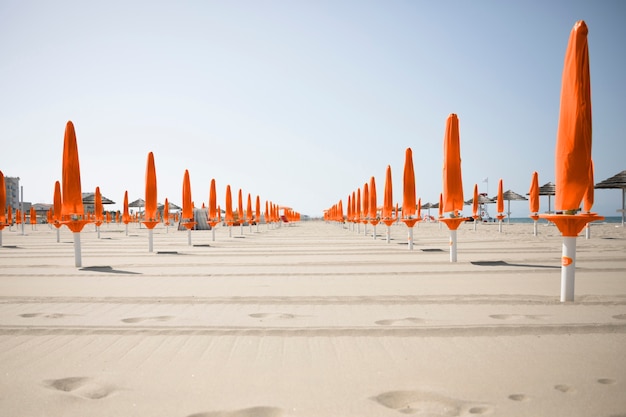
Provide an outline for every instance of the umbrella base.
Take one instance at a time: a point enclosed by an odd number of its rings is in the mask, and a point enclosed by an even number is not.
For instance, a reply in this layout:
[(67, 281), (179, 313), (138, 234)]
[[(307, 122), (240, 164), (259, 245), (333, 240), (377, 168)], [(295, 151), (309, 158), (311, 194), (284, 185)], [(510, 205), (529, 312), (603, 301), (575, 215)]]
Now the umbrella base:
[(440, 218), (439, 221), (445, 223), (449, 230), (457, 230), (461, 223), (465, 222), (466, 218), (464, 217), (456, 217), (452, 218)]
[(600, 216), (595, 213), (584, 213), (576, 215), (556, 214), (540, 215), (539, 217), (554, 223), (557, 227), (564, 237), (576, 237), (588, 223), (595, 221), (603, 220), (604, 216)]

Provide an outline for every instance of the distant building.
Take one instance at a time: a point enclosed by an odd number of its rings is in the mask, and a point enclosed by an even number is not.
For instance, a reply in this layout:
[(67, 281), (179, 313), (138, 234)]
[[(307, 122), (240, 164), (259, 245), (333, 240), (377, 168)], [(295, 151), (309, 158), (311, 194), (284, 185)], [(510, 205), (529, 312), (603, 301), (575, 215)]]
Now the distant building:
[(20, 208), (20, 190), (19, 183), (20, 177), (5, 177), (6, 195), (6, 203), (7, 207), (11, 206), (13, 210)]

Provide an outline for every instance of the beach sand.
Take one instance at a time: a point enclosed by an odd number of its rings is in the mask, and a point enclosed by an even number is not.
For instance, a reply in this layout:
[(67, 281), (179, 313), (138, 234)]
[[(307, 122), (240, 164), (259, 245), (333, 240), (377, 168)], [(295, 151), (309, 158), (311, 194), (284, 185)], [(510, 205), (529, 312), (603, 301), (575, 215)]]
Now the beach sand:
[(187, 232), (159, 226), (154, 233), (154, 253), (148, 253), (147, 229), (130, 224), (128, 237), (122, 225), (102, 225), (100, 240), (90, 224), (82, 231), (82, 268), (75, 268), (72, 233), (62, 228), (60, 244), (56, 242), (56, 231), (47, 225), (25, 226), (25, 232), (5, 228), (0, 253), (0, 416), (147, 416), (156, 417), (395, 416), (626, 416), (626, 228), (612, 224), (593, 225), (590, 239), (577, 239), (576, 301), (559, 303), (561, 238), (557, 228), (540, 223), (538, 236), (532, 236), (532, 224), (504, 224), (500, 234), (496, 224), (463, 224), (458, 231), (458, 263), (449, 263), (448, 230), (430, 222), (414, 228), (414, 251), (408, 251), (405, 225), (392, 225), (390, 244), (385, 241), (386, 226), (378, 225), (376, 239), (346, 225), (312, 221), (278, 227), (251, 227), (216, 228), (214, 242), (211, 231), (192, 231), (192, 246), (187, 245)]

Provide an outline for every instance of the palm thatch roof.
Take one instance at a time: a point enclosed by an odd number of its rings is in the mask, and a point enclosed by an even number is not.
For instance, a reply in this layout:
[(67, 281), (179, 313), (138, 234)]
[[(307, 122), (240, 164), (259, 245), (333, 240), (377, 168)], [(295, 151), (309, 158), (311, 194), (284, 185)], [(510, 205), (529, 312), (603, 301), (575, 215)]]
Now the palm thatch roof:
[(539, 195), (549, 195), (547, 196), (555, 195), (555, 184), (551, 182), (549, 182), (538, 188), (540, 189), (539, 190)]
[(626, 189), (626, 170), (625, 170), (615, 175), (596, 184), (595, 187), (597, 189)]
[[(82, 198), (83, 204), (94, 205), (95, 205), (95, 193), (82, 193)], [(111, 200), (104, 196), (101, 196), (102, 202), (103, 205), (108, 204), (115, 204), (115, 202)]]
[(129, 207), (145, 207), (145, 200), (140, 198), (128, 204)]
[(517, 201), (528, 200), (523, 196), (510, 190), (508, 190), (503, 193), (503, 200), (513, 201)]

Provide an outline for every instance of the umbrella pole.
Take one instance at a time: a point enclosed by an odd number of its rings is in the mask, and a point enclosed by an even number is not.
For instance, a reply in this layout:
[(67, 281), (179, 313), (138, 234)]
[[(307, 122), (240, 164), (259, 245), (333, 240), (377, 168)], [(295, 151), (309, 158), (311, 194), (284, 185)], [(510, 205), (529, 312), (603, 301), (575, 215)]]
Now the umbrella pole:
[(232, 237), (232, 226), (229, 226), (229, 237)]
[(73, 232), (74, 238), (74, 246), (75, 262), (75, 266), (78, 267), (82, 267), (81, 248), (80, 232)]
[(477, 225), (478, 219), (475, 218), (474, 221), (474, 231), (478, 230), (477, 229)]
[(510, 224), (510, 215), (511, 213), (510, 208), (510, 204), (511, 200), (508, 200), (507, 203), (507, 224)]
[(457, 231), (455, 230), (450, 230), (450, 262), (457, 262)]
[(626, 208), (625, 210), (626, 204), (626, 188), (623, 188), (622, 191), (622, 226), (623, 228), (625, 224), (625, 220)]
[(373, 229), (373, 238), (375, 241), (376, 237), (376, 227), (374, 224)]
[(576, 248), (576, 237), (571, 237), (563, 236), (562, 255), (561, 280), (561, 293), (560, 300), (561, 302), (574, 301), (575, 268)]
[(591, 235), (591, 223), (587, 223), (586, 227), (585, 228), (585, 237), (586, 239), (590, 239)]
[(411, 227), (409, 227), (408, 232), (408, 248), (409, 250), (413, 250), (413, 228)]
[(97, 230), (97, 238), (99, 239), (101, 238), (100, 233), (100, 227), (98, 226), (96, 226)]
[(537, 236), (537, 223), (538, 223), (536, 219), (533, 223), (533, 235), (536, 236)]
[(502, 220), (499, 220), (498, 223), (498, 230), (501, 234), (502, 232)]
[[(213, 225), (212, 230), (212, 241), (215, 241), (215, 228)], [(257, 224), (257, 229), (258, 227), (258, 222)]]
[(125, 235), (128, 236), (128, 223), (126, 223), (125, 226)]
[(2, 246), (2, 229), (0, 229), (0, 249)]
[(191, 229), (188, 229), (188, 245), (190, 246), (192, 245), (191, 240)]
[(58, 244), (60, 241), (60, 228), (56, 228), (56, 234), (57, 240), (56, 240)]
[(149, 252), (152, 253), (153, 251), (153, 229), (149, 229), (148, 232), (148, 240), (149, 246), (148, 244)]

